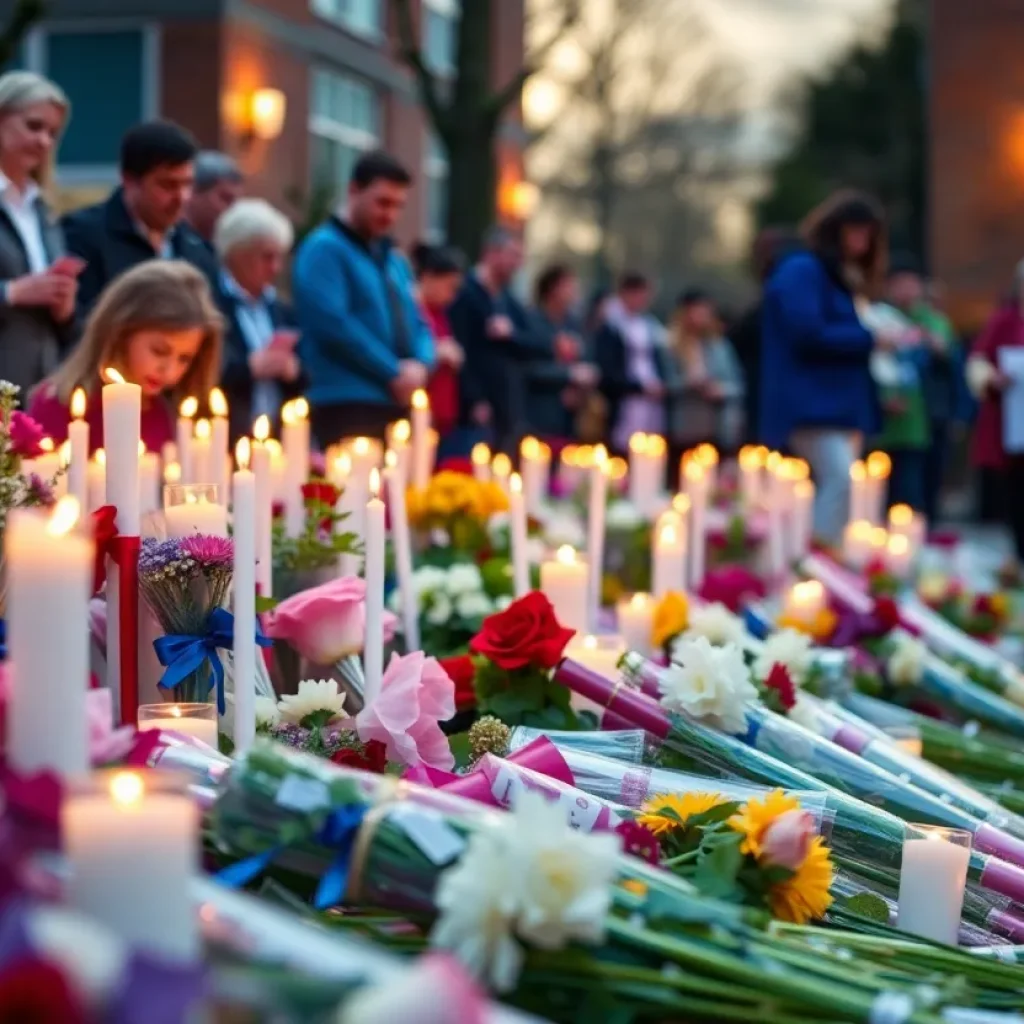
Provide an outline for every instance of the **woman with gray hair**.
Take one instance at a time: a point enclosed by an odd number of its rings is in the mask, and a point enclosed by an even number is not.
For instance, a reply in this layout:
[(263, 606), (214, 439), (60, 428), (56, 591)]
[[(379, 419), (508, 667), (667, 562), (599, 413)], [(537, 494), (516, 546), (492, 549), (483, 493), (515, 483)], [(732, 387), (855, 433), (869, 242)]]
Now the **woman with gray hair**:
[(284, 402), (301, 394), (305, 383), (295, 348), (298, 336), (290, 310), (277, 296), (275, 285), (293, 241), (293, 227), (286, 217), (264, 200), (252, 198), (237, 201), (218, 219), (213, 242), (223, 268), (217, 292), (217, 300), (226, 321), (222, 386), (230, 405), (230, 426), (233, 438), (250, 432), (254, 419), (266, 413), (275, 423)]
[(66, 256), (62, 232), (52, 217), (42, 195), (50, 179), (56, 147), (69, 115), (69, 103), (59, 87), (42, 76), (30, 72), (14, 71), (0, 76), (0, 377), (20, 387), (24, 394), (55, 369), (62, 353), (75, 339), (74, 313), (78, 274), (84, 265), (78, 259)]

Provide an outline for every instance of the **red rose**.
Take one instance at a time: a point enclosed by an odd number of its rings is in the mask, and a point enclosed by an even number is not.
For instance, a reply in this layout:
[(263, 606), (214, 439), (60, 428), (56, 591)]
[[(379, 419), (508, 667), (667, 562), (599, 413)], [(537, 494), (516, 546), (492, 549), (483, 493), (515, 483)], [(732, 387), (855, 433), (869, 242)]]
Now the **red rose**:
[(787, 712), (796, 706), (796, 696), (794, 684), (787, 668), (782, 663), (776, 663), (772, 667), (765, 682), (766, 688), (774, 691), (778, 696), (781, 707)]
[(330, 757), (331, 763), (377, 774), (383, 774), (387, 766), (386, 749), (385, 744), (374, 740), (365, 744), (363, 752), (356, 748), (342, 748), (334, 752)]
[(511, 671), (532, 666), (543, 669), (553, 669), (562, 659), (564, 649), (574, 634), (573, 630), (562, 627), (555, 617), (553, 606), (545, 595), (536, 590), (514, 602), (503, 612), (492, 615), (484, 620), (481, 630), (470, 642), (472, 652), (485, 656), (500, 668)]
[(85, 1013), (63, 973), (56, 967), (44, 961), (33, 959), (23, 959), (8, 966), (0, 975), (0, 1024), (86, 1024)]
[(885, 596), (877, 599), (875, 603), (874, 612), (882, 628), (887, 632), (897, 627), (900, 622), (900, 614), (896, 602), (890, 597)]
[(476, 695), (474, 683), (476, 669), (471, 657), (467, 655), (462, 655), (442, 659), (438, 659), (440, 665), (455, 685), (455, 706), (457, 711), (462, 711), (474, 708), (476, 704)]
[(316, 480), (303, 485), (301, 489), (304, 503), (308, 505), (318, 503), (333, 509), (340, 496), (340, 490), (328, 481)]

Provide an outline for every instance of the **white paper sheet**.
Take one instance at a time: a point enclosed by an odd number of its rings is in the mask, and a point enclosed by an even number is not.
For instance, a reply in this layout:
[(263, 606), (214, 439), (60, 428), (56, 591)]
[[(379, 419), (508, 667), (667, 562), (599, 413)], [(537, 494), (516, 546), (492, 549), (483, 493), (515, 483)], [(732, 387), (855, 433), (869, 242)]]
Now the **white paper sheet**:
[(999, 369), (1013, 381), (1003, 393), (1003, 441), (1006, 452), (1011, 453), (1024, 452), (1024, 348), (1012, 347), (999, 350)]

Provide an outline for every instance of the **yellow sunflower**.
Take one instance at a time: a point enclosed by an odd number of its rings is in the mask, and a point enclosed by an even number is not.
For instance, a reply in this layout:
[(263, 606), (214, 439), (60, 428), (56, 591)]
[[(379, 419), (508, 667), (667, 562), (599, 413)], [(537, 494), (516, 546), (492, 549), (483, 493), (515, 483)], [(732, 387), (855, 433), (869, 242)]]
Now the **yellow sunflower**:
[(791, 629), (810, 636), (814, 640), (821, 642), (828, 640), (835, 631), (838, 620), (837, 614), (831, 609), (826, 607), (820, 610), (810, 623), (804, 619), (785, 615), (780, 616), (777, 625), (779, 629)]
[(685, 793), (681, 794), (670, 794), (654, 797), (643, 804), (638, 822), (656, 835), (661, 835), (681, 827), (676, 819), (666, 816), (665, 811), (672, 811), (684, 824), (692, 817), (703, 813), (725, 802), (719, 794), (709, 793)]
[(775, 918), (800, 925), (822, 918), (834, 900), (830, 891), (834, 876), (834, 871), (829, 852), (822, 839), (819, 835), (813, 839), (809, 852), (801, 865), (789, 879), (773, 886), (768, 897), (769, 906)]
[(654, 612), (652, 631), (652, 640), (655, 648), (663, 648), (667, 643), (686, 629), (688, 624), (688, 602), (685, 595), (671, 590), (659, 600)]
[(729, 820), (730, 827), (744, 835), (741, 852), (756, 857), (760, 856), (762, 842), (766, 831), (777, 818), (789, 811), (799, 809), (799, 801), (794, 797), (785, 795), (782, 789), (770, 791), (763, 799), (751, 798)]
[(990, 595), (989, 604), (992, 611), (998, 618), (1005, 619), (1009, 611), (1009, 599), (1005, 593), (997, 592)]

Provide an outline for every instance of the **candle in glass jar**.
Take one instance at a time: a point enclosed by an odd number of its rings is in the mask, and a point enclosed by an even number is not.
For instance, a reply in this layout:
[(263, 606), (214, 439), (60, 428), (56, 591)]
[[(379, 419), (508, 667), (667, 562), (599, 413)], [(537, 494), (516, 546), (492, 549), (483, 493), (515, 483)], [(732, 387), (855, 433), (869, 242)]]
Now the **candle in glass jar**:
[(491, 478), (491, 452), (489, 446), (483, 443), (476, 443), (471, 450), (471, 461), (473, 468), (473, 474), (475, 479), (480, 482), (488, 482)]
[(383, 627), (385, 564), (385, 504), (380, 498), (380, 471), (376, 468), (371, 471), (369, 485), (370, 498), (366, 506), (365, 563), (365, 639), (364, 643), (365, 705), (370, 705), (381, 692), (383, 665), (384, 631)]
[(957, 944), (972, 841), (970, 831), (913, 824), (908, 826), (903, 846), (898, 899), (898, 929), (909, 934), (952, 946)]
[(198, 810), (178, 780), (166, 773), (121, 769), (99, 774), (66, 796), (61, 811), (61, 834), (69, 871), (65, 897), (71, 907), (113, 930), (133, 950), (147, 953), (169, 963), (191, 964), (199, 955), (198, 917), (191, 890), (199, 868)]
[(31, 773), (47, 769), (69, 776), (89, 770), (86, 694), (89, 684), (89, 638), (86, 626), (93, 581), (94, 547), (91, 539), (75, 530), (81, 515), (77, 500), (66, 495), (48, 515), (32, 509), (13, 509), (9, 514), (4, 540), (7, 586), (7, 641), (12, 672), (6, 717), (6, 753), (15, 770)]
[(204, 482), (195, 479), (190, 461), (190, 452), (194, 429), (194, 420), (198, 410), (198, 398), (191, 396), (184, 399), (179, 406), (179, 413), (176, 423), (176, 438), (177, 460), (181, 466), (181, 478), (184, 483)]
[(138, 731), (159, 730), (171, 731), (197, 739), (216, 750), (218, 746), (218, 721), (216, 705), (211, 703), (160, 703), (141, 705), (138, 710)]
[(627, 598), (620, 599), (616, 605), (618, 633), (623, 637), (626, 649), (646, 656), (651, 653), (655, 605), (651, 595), (646, 593), (636, 593)]
[(431, 412), (429, 399), (425, 390), (417, 389), (411, 396), (412, 464), (412, 485), (421, 488), (426, 487), (431, 476), (433, 465), (429, 433), (431, 429)]
[(588, 568), (586, 562), (578, 557), (577, 553), (571, 546), (562, 546), (557, 551), (554, 558), (543, 562), (540, 568), (540, 588), (552, 604), (558, 621), (565, 627), (580, 632), (586, 632), (588, 617)]
[(141, 386), (127, 382), (116, 370), (108, 368), (103, 372), (107, 382), (102, 388), (102, 400), (106, 462), (106, 503), (117, 508), (117, 527), (121, 536), (138, 536), (140, 532), (139, 471), (138, 449), (141, 429)]
[(215, 485), (169, 486), (165, 488), (164, 519), (168, 538), (183, 538), (197, 534), (227, 538), (227, 509), (218, 499)]
[(68, 439), (71, 451), (68, 467), (68, 493), (77, 499), (82, 509), (89, 509), (88, 469), (89, 461), (90, 429), (84, 418), (86, 411), (86, 395), (84, 389), (76, 388), (72, 396), (70, 405), (71, 419), (68, 426)]

